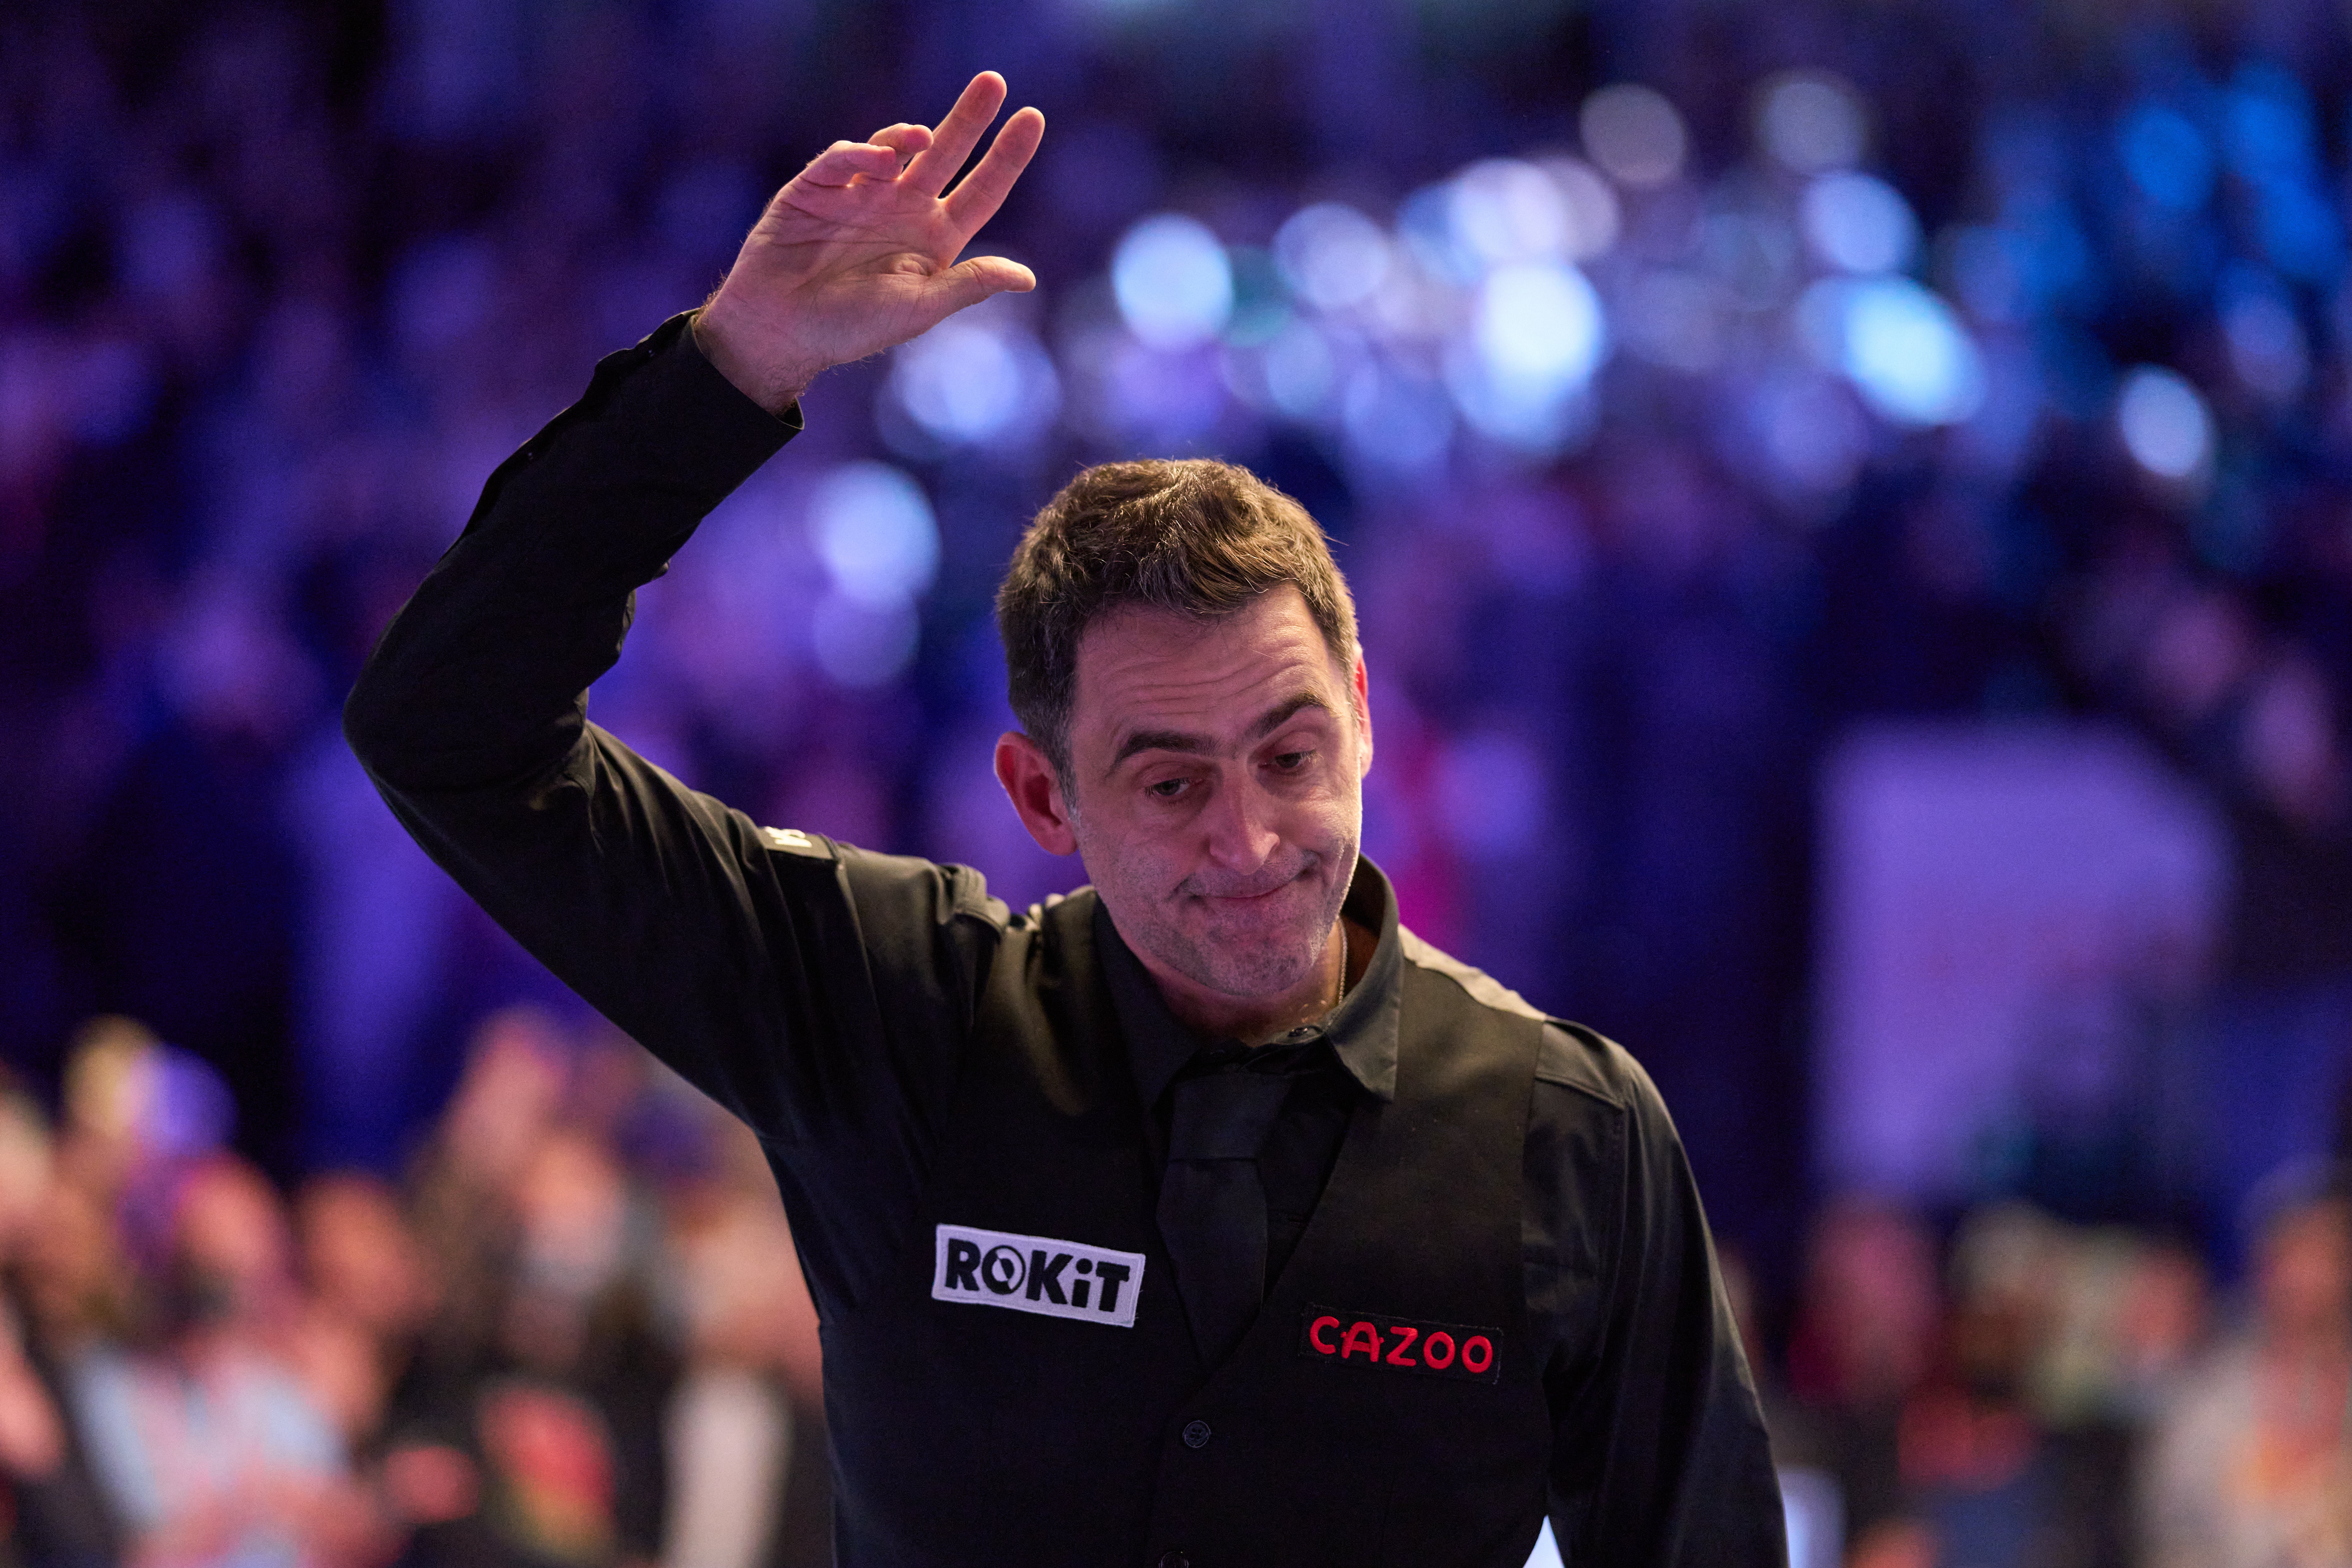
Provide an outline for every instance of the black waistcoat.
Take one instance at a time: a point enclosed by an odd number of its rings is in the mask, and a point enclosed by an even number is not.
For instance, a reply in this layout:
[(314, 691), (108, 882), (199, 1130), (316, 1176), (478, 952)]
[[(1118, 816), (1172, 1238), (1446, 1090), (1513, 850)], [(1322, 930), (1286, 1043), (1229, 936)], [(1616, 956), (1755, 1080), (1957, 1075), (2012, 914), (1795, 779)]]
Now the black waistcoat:
[[(1395, 1099), (1362, 1098), (1313, 1220), (1247, 1335), (1221, 1366), (1200, 1362), (1154, 1222), (1157, 1184), (1131, 1072), (1094, 950), (1088, 891), (1014, 926), (997, 956), (910, 1254), (888, 1286), (824, 1325), (826, 1398), (837, 1459), (836, 1541), (844, 1568), (940, 1564), (1309, 1568), (1313, 1565), (1520, 1568), (1540, 1526), (1551, 1434), (1525, 1314), (1520, 1229), (1522, 1146), (1539, 1036), (1537, 1018), (1480, 1004), (1444, 973), (1405, 962)], [(943, 1225), (1140, 1256), (1132, 1325), (982, 1303), (970, 1251), (953, 1259)], [(1077, 1294), (1076, 1267), (1021, 1245), (992, 1261), (991, 1290), (1021, 1274), (1051, 1296)], [(1038, 1300), (1041, 1289), (1014, 1288), (1001, 1300)]]

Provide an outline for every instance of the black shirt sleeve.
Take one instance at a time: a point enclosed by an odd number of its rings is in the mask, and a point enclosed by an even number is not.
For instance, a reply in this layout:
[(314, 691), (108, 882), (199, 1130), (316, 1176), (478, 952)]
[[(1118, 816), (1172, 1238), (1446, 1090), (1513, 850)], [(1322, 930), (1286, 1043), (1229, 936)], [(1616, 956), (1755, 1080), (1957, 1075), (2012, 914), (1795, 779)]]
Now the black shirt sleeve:
[(639, 585), (661, 574), (704, 516), (798, 431), (797, 409), (781, 422), (744, 397), (698, 354), (683, 316), (598, 365), (586, 395), (494, 471), (463, 534), (384, 632), (345, 708), (346, 736), (390, 806), (429, 854), (520, 942), (606, 1016), (751, 1125), (770, 1151), (821, 1308), (856, 1300), (908, 1224), (985, 965), (1006, 913), (970, 869), (865, 853), (811, 834), (767, 829), (655, 767), (586, 719), (586, 688), (616, 661)]
[(1554, 1425), (1551, 1518), (1565, 1563), (1627, 1568), (1785, 1568), (1782, 1507), (1755, 1392), (1721, 1280), (1695, 1183), (1664, 1105), (1645, 1073), (1622, 1048), (1586, 1030), (1549, 1026), (1527, 1139), (1526, 1252), (1531, 1320), (1551, 1349), (1544, 1381)]

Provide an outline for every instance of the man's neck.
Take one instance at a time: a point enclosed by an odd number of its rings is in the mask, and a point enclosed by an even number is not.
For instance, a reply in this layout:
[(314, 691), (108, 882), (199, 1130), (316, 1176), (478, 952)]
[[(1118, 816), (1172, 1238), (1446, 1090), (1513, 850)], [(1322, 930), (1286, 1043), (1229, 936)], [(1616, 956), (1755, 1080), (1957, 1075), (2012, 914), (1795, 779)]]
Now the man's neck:
[(1276, 1000), (1231, 998), (1179, 982), (1175, 984), (1145, 963), (1171, 1012), (1188, 1030), (1206, 1039), (1235, 1041), (1256, 1047), (1330, 1013), (1364, 970), (1378, 936), (1342, 917), (1336, 924), (1311, 980)]

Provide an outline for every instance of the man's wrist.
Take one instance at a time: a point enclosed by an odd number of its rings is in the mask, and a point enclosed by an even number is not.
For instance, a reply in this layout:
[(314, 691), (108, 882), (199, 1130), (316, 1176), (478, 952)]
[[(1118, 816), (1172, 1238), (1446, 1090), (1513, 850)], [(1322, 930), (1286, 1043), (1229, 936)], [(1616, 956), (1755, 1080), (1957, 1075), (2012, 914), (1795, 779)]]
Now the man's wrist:
[(692, 314), (690, 331), (697, 349), (735, 388), (772, 415), (780, 417), (799, 399), (820, 367), (800, 370), (762, 367), (738, 348), (740, 338), (724, 317), (714, 314), (715, 300)]

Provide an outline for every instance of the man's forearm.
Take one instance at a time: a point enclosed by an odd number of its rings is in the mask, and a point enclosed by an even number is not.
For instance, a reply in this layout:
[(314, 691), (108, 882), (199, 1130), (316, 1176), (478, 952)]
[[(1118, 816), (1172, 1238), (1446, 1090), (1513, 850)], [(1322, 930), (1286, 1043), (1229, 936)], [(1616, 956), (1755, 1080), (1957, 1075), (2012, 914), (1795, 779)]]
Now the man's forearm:
[(798, 418), (777, 419), (744, 397), (697, 352), (685, 318), (676, 318), (637, 346), (601, 362), (587, 394), (494, 471), (465, 531), (380, 639), (346, 707), (345, 728), (356, 752), (382, 785), (404, 792), (446, 792), (504, 785), (524, 789), (562, 763), (581, 736), (585, 689), (616, 659), (636, 586), (657, 575), (705, 515), (791, 437)]

